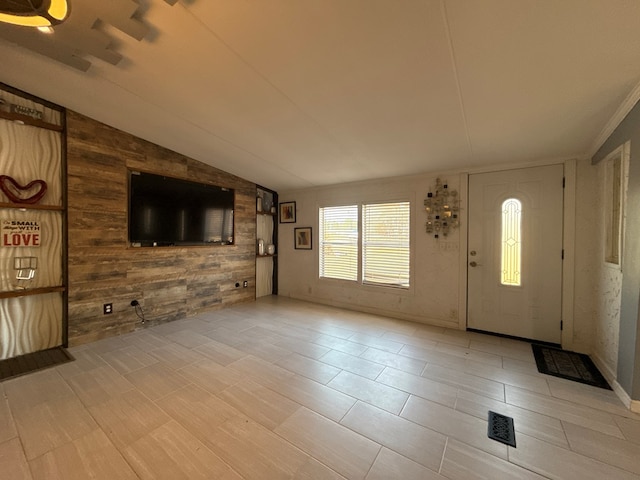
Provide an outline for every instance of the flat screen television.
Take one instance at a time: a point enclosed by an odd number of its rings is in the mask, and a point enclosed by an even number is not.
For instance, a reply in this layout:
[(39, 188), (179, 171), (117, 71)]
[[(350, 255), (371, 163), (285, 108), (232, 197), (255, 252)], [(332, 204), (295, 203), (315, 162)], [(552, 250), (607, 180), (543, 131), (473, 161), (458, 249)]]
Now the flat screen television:
[(226, 245), (234, 243), (234, 205), (235, 191), (231, 189), (142, 172), (129, 171), (129, 220), (128, 225), (129, 239), (131, 246), (177, 246), (200, 245)]

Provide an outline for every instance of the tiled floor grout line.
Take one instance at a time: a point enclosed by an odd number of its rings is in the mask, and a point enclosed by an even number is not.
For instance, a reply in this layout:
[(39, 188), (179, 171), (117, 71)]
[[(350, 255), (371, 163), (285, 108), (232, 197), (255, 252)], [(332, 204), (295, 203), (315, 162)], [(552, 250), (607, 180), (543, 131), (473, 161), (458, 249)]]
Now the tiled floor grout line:
[(437, 472), (439, 475), (442, 471), (443, 466), (445, 459), (445, 458), (449, 444), (450, 437), (447, 437), (445, 443), (444, 447), (440, 461), (440, 464), (438, 469)]
[[(265, 429), (295, 450), (308, 457), (313, 458), (331, 470), (337, 472), (332, 465), (308, 453), (294, 442), (275, 431), (276, 427), (271, 428), (248, 415), (231, 403), (221, 394), (232, 387), (244, 388), (245, 382), (253, 382), (284, 398), (296, 405), (296, 412), (303, 408), (323, 418), (326, 422), (348, 430), (354, 434), (368, 439), (378, 446), (377, 452), (366, 472), (371, 473), (384, 448), (404, 458), (411, 460), (403, 451), (380, 443), (376, 440), (343, 423), (360, 403), (388, 413), (417, 428), (436, 432), (446, 438), (439, 462), (438, 472), (442, 473), (445, 466), (445, 460), (452, 447), (451, 439), (456, 439), (456, 445), (463, 445), (471, 451), (475, 451), (474, 444), (461, 439), (460, 434), (442, 433), (437, 429), (416, 421), (407, 410), (408, 402), (414, 397), (438, 404), (443, 408), (450, 409), (455, 418), (479, 419), (472, 413), (477, 407), (470, 408), (474, 398), (484, 398), (483, 402), (498, 402), (506, 407), (514, 408), (535, 418), (547, 418), (551, 421), (559, 422), (563, 438), (568, 447), (554, 446), (577, 456), (575, 460), (584, 456), (584, 461), (594, 461), (606, 469), (610, 464), (583, 454), (572, 446), (566, 429), (568, 423), (573, 423), (560, 411), (557, 416), (547, 415), (546, 410), (556, 402), (569, 408), (573, 404), (581, 413), (598, 412), (598, 418), (606, 419), (610, 417), (612, 422), (622, 434), (622, 439), (630, 445), (640, 445), (629, 441), (616, 418), (628, 418), (632, 421), (638, 421), (640, 427), (640, 418), (628, 417), (615, 413), (615, 403), (609, 403), (608, 397), (586, 389), (582, 390), (567, 383), (557, 382), (554, 386), (543, 376), (530, 374), (520, 370), (505, 368), (506, 363), (521, 370), (525, 366), (517, 356), (509, 357), (503, 354), (489, 354), (484, 350), (491, 349), (480, 345), (480, 349), (472, 348), (477, 340), (475, 336), (469, 338), (465, 347), (456, 342), (448, 343), (441, 341), (432, 346), (417, 347), (420, 342), (430, 342), (429, 335), (441, 336), (446, 335), (446, 331), (437, 333), (427, 331), (423, 332), (424, 337), (416, 337), (416, 341), (411, 343), (399, 342), (391, 336), (388, 341), (402, 345), (397, 353), (384, 349), (384, 343), (378, 343), (388, 334), (411, 336), (406, 333), (400, 333), (401, 327), (394, 330), (385, 329), (382, 320), (368, 323), (360, 320), (367, 316), (347, 314), (344, 320), (323, 323), (329, 327), (329, 332), (322, 332), (321, 326), (317, 330), (308, 328), (307, 324), (295, 325), (295, 320), (287, 320), (277, 319), (266, 328), (267, 323), (261, 318), (269, 318), (269, 312), (255, 313), (255, 318), (242, 323), (239, 329), (235, 330), (228, 327), (233, 325), (234, 320), (240, 317), (251, 317), (252, 309), (246, 309), (227, 317), (218, 311), (220, 317), (215, 317), (215, 327), (207, 329), (206, 314), (196, 320), (203, 324), (193, 322), (181, 324), (176, 323), (155, 332), (151, 328), (144, 331), (166, 343), (156, 348), (142, 349), (137, 347), (135, 341), (128, 342), (123, 336), (77, 350), (88, 352), (83, 361), (90, 361), (92, 356), (96, 356), (100, 363), (79, 364), (77, 374), (65, 375), (56, 370), (56, 376), (66, 387), (83, 408), (96, 426), (107, 438), (109, 442), (130, 467), (137, 478), (141, 477), (124, 454), (124, 447), (120, 447), (113, 441), (92, 410), (93, 406), (89, 394), (80, 395), (75, 388), (85, 388), (82, 383), (72, 383), (72, 379), (82, 375), (86, 377), (95, 369), (107, 368), (100, 372), (112, 372), (105, 377), (112, 381), (116, 378), (126, 381), (139, 393), (167, 416), (191, 434), (193, 433), (188, 426), (161, 406), (167, 398), (190, 387), (196, 388), (223, 403), (239, 417), (247, 419), (261, 429)], [(235, 371), (238, 376), (235, 381), (232, 374), (225, 382), (236, 381), (216, 393), (205, 389), (201, 384), (190, 379), (186, 372), (189, 367), (199, 364), (207, 365), (212, 364), (218, 365), (221, 371), (234, 371), (234, 364), (238, 359), (223, 366), (196, 349), (206, 346), (209, 342), (201, 343), (201, 336), (205, 336), (218, 344), (241, 352), (246, 349), (241, 359), (253, 359), (248, 363), (243, 363), (243, 368)], [(299, 387), (316, 384), (325, 391), (353, 400), (351, 406), (336, 420), (322, 411), (317, 411), (304, 403), (299, 403), (297, 395), (291, 395), (286, 391), (280, 392), (275, 386), (279, 381), (280, 372), (286, 372), (305, 381)], [(337, 383), (330, 385), (337, 376), (344, 373), (363, 379), (365, 387), (370, 382), (402, 393), (406, 396), (396, 413), (391, 413), (377, 405), (375, 401), (366, 400), (340, 390)], [(129, 381), (127, 376), (153, 366), (148, 372), (156, 374), (165, 370), (169, 373), (173, 373), (184, 381), (184, 385), (163, 393), (153, 400), (134, 383)], [(419, 382), (426, 381), (425, 385), (442, 385), (442, 388), (455, 388), (455, 394), (452, 405), (436, 401), (413, 392), (414, 388), (403, 389), (396, 386), (385, 384), (381, 377), (385, 372), (396, 370), (409, 380)], [(287, 347), (270, 348), (284, 342), (302, 342), (309, 343), (328, 349), (319, 357), (305, 357), (312, 361), (308, 366), (287, 368), (282, 366), (293, 352)], [(160, 356), (163, 348), (174, 348), (175, 352), (191, 352), (188, 363), (176, 369), (170, 368), (156, 356), (150, 355), (157, 360), (149, 365), (145, 365), (145, 356), (156, 350)], [(314, 379), (310, 372), (309, 377), (296, 369), (313, 368), (313, 361), (338, 369), (338, 373), (323, 383)], [(359, 354), (343, 352), (315, 341), (324, 338), (316, 335), (327, 335), (335, 339), (338, 345), (345, 341), (344, 347), (349, 349), (349, 343), (365, 348)], [(425, 363), (419, 374), (404, 370), (416, 364), (389, 365), (383, 362), (388, 354)], [(438, 356), (439, 363), (433, 363), (405, 354), (412, 351), (404, 347), (414, 347), (424, 349), (431, 355)], [(242, 373), (254, 362), (267, 370), (259, 370), (275, 375), (267, 380)], [(225, 339), (215, 340), (215, 332), (217, 328), (227, 329), (226, 339), (241, 338), (244, 334), (249, 336), (249, 342), (229, 343)], [(10, 415), (15, 425), (21, 450), (26, 459), (26, 449), (23, 437), (18, 425), (11, 403), (7, 400)], [(506, 462), (515, 467), (539, 474), (540, 472), (523, 464), (522, 460), (512, 461), (512, 450), (507, 449)], [(502, 399), (497, 399), (492, 395), (482, 392), (482, 385), (499, 385), (502, 393)], [(239, 475), (241, 471), (237, 470), (232, 463), (221, 457), (196, 435), (196, 438), (214, 455), (220, 458), (222, 462)], [(534, 381), (531, 389), (526, 388), (529, 376), (533, 378), (543, 378), (547, 393), (543, 393)], [(332, 334), (339, 334), (341, 330), (348, 331), (343, 327), (354, 324), (357, 329), (346, 339)], [(500, 358), (500, 365), (480, 362), (484, 355), (492, 355)], [(359, 367), (376, 364), (380, 369), (372, 379), (365, 374), (371, 369)], [(336, 366), (343, 361), (349, 362), (351, 358), (359, 360), (354, 364), (357, 368), (346, 368)], [(538, 406), (534, 404), (523, 404), (521, 399), (540, 399), (546, 402)], [(286, 328), (300, 329), (299, 335), (285, 336)], [(35, 459), (30, 459), (27, 464), (32, 476), (37, 475), (34, 469)], [(555, 444), (533, 436), (534, 442), (551, 446)], [(505, 345), (503, 350), (497, 348), (495, 352), (516, 351), (511, 345)], [(460, 409), (462, 392), (466, 392), (466, 408)], [(493, 367), (505, 372), (504, 377), (493, 375)], [(114, 400), (132, 391), (113, 392)], [(578, 426), (601, 435), (606, 435), (590, 428), (586, 424)], [(460, 365), (478, 365), (477, 369), (459, 368)], [(508, 391), (518, 395), (517, 401), (508, 397)], [(472, 360), (464, 357), (477, 352), (479, 356)], [(333, 314), (339, 317), (340, 311), (331, 310), (326, 316)], [(280, 422), (286, 423), (295, 413), (291, 413)], [(430, 365), (435, 372), (430, 376), (424, 376), (429, 370)], [(563, 397), (574, 394), (575, 400), (568, 400)], [(143, 438), (147, 434), (141, 434), (132, 444)], [(514, 384), (508, 383), (507, 378), (514, 378)], [(382, 356), (376, 357), (374, 350), (379, 351)], [(483, 456), (492, 454), (478, 450)], [(464, 334), (455, 333), (454, 339)], [(309, 316), (309, 322), (314, 322), (313, 316)], [(372, 352), (367, 358), (363, 357), (367, 352)], [(371, 335), (366, 332), (370, 330), (377, 334)], [(322, 360), (332, 359), (333, 364)], [(151, 391), (162, 392), (155, 387)], [(317, 311), (323, 312), (322, 307), (318, 307)], [(476, 419), (468, 425), (475, 425)], [(335, 358), (342, 359), (336, 364)], [(492, 375), (501, 380), (493, 380)], [(279, 354), (288, 350), (288, 354)], [(67, 443), (74, 443), (74, 438)], [(337, 355), (334, 359), (330, 354)], [(309, 307), (313, 312), (315, 307)], [(262, 337), (265, 342), (259, 342)], [(213, 353), (215, 349), (207, 351)], [(475, 363), (463, 363), (471, 361)], [(170, 383), (164, 385), (176, 385)]]

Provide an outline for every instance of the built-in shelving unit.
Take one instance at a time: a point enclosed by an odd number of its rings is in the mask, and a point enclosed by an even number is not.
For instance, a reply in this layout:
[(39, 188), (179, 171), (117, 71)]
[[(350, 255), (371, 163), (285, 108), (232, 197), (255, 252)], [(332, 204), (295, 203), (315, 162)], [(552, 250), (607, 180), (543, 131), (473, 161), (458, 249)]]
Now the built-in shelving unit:
[(56, 287), (47, 287), (19, 290), (0, 292), (0, 299), (8, 298), (12, 298), (33, 295), (38, 295), (55, 292), (63, 292), (67, 289), (63, 286), (58, 286)]
[(0, 110), (0, 118), (23, 124), (34, 126), (45, 129), (61, 132), (63, 131), (63, 126), (54, 124), (33, 118), (27, 115), (17, 114), (18, 113), (5, 112)]
[(52, 205), (41, 205), (21, 204), (17, 204), (0, 202), (0, 209), (5, 208), (9, 209), (28, 210), (39, 210), (60, 211), (64, 211), (64, 207), (60, 206)]
[[(67, 338), (66, 203), (65, 190), (65, 112), (62, 108), (0, 83), (0, 173), (11, 178), (0, 186), (0, 308), (4, 314), (0, 318), (0, 360), (62, 345), (66, 346)], [(36, 187), (26, 188), (34, 179), (45, 183), (46, 192), (37, 203), (13, 203), (37, 197)]]
[[(257, 187), (256, 198), (256, 297), (277, 294), (277, 212), (278, 202), (277, 193), (269, 189), (262, 187)], [(268, 249), (269, 245), (273, 245), (275, 249), (274, 253), (268, 253)]]

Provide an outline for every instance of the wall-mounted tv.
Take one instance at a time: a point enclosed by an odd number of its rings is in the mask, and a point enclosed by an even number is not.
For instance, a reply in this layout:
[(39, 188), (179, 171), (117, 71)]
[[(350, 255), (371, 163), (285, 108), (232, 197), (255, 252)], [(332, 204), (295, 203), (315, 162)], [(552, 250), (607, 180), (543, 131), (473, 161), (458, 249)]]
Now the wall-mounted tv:
[(177, 246), (200, 245), (225, 245), (232, 244), (234, 240), (234, 203), (235, 191), (231, 189), (142, 172), (129, 171), (129, 220), (128, 225), (129, 239), (131, 246)]

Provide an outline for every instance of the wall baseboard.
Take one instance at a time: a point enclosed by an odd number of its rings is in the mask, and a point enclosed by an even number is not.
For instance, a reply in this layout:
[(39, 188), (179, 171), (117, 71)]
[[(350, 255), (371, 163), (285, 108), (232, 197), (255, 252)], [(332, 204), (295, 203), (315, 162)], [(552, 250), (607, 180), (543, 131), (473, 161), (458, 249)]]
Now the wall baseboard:
[[(616, 379), (610, 383), (614, 391), (619, 398), (622, 402), (629, 410), (633, 411), (634, 402), (629, 395), (620, 385)], [(639, 404), (636, 406), (640, 408), (640, 402), (635, 402)]]
[(605, 378), (609, 383), (615, 382), (616, 378), (616, 375), (612, 368), (596, 353), (591, 354), (591, 358)]
[(457, 320), (448, 322), (427, 317), (420, 317), (395, 311), (391, 311), (338, 301), (328, 300), (310, 295), (287, 294), (289, 298), (335, 307), (342, 308), (346, 310), (356, 311), (378, 315), (409, 321), (426, 325), (441, 327), (457, 330), (461, 329), (464, 330), (465, 326), (460, 327)]
[(630, 396), (621, 386), (617, 381), (615, 372), (602, 360), (600, 356), (594, 353), (591, 357), (594, 363), (608, 382), (618, 397), (624, 405), (627, 408), (633, 412), (640, 413), (640, 401), (632, 400)]

